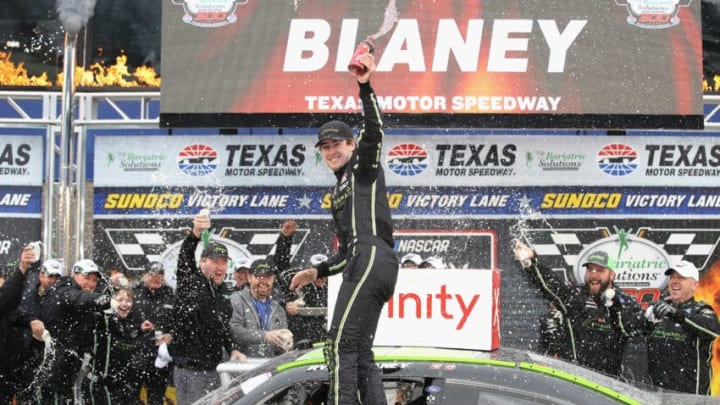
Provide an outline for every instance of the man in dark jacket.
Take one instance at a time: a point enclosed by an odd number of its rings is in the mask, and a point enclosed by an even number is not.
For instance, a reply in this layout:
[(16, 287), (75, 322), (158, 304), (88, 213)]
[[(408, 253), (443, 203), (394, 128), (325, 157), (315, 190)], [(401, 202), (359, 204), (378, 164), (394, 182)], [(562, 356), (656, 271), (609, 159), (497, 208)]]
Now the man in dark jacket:
[(41, 306), (41, 319), (52, 337), (55, 347), (55, 355), (54, 360), (42, 386), (42, 399), (44, 403), (64, 403), (73, 400), (77, 393), (73, 392), (84, 355), (92, 353), (94, 329), (103, 311), (117, 304), (108, 294), (93, 292), (97, 289), (100, 270), (91, 259), (84, 259), (75, 263), (72, 268), (72, 276), (63, 276), (50, 287)]
[(176, 272), (177, 287), (174, 309), (174, 319), (173, 340), (169, 347), (170, 353), (175, 363), (173, 375), (178, 405), (185, 405), (194, 402), (208, 392), (219, 386), (219, 377), (215, 369), (223, 359), (225, 349), (233, 361), (245, 361), (246, 357), (239, 351), (233, 342), (230, 331), (229, 322), (232, 312), (232, 307), (224, 289), (224, 280), (228, 264), (228, 251), (225, 245), (215, 242), (210, 242), (203, 248), (200, 258), (200, 263), (196, 263), (195, 252), (200, 241), (202, 232), (210, 227), (210, 219), (208, 214), (201, 211), (194, 219), (192, 232), (187, 235), (180, 248)]
[(24, 351), (21, 356), (20, 364), (17, 370), (18, 376), (23, 383), (20, 387), (21, 391), (17, 394), (20, 400), (31, 399), (37, 386), (35, 378), (38, 372), (38, 368), (44, 360), (46, 345), (41, 339), (44, 332), (44, 324), (41, 318), (41, 306), (51, 286), (64, 275), (65, 268), (61, 260), (51, 259), (43, 263), (39, 272), (28, 271), (27, 275), (29, 279), (23, 292), (23, 296), (19, 309), (21, 324), (29, 326), (21, 328), (24, 347)]
[(564, 345), (567, 350), (559, 350), (557, 355), (570, 357), (566, 360), (576, 361), (581, 365), (618, 377), (622, 370), (622, 361), (628, 337), (639, 335), (638, 327), (642, 324), (641, 308), (635, 299), (614, 286), (615, 273), (608, 253), (600, 250), (592, 252), (582, 265), (585, 269), (584, 285), (568, 285), (551, 270), (538, 262), (534, 252), (527, 246), (519, 242), (515, 245), (515, 256), (524, 271), (563, 315), (566, 332), (562, 335), (566, 338)]
[(35, 257), (30, 247), (26, 247), (22, 250), (19, 266), (12, 271), (0, 288), (0, 403), (12, 403), (12, 398), (16, 389), (16, 384), (14, 372), (17, 365), (18, 356), (23, 350), (22, 338), (15, 326), (16, 310), (21, 301), (24, 284), (26, 280), (26, 274)]
[(648, 353), (648, 370), (653, 384), (664, 389), (691, 393), (701, 395), (710, 395), (710, 382), (712, 375), (711, 361), (713, 353), (713, 343), (720, 333), (720, 324), (717, 315), (711, 306), (701, 301), (696, 301), (694, 295), (699, 279), (699, 272), (695, 265), (687, 261), (680, 261), (664, 272), (670, 277), (668, 286), (669, 296), (648, 307), (645, 312), (647, 321), (646, 326)]
[(330, 382), (329, 404), (355, 404), (359, 393), (362, 404), (385, 404), (386, 400), (380, 372), (375, 363), (372, 349), (375, 333), (383, 306), (393, 294), (398, 272), (398, 260), (393, 248), (393, 227), (386, 191), (384, 173), (380, 161), (383, 135), (381, 115), (376, 97), (369, 81), (376, 67), (373, 54), (367, 53), (360, 56), (360, 62), (368, 69), (363, 73), (354, 73), (359, 86), (364, 115), (364, 126), (356, 142), (348, 125), (339, 121), (330, 121), (319, 129), (317, 146), (326, 164), (338, 179), (330, 200), (338, 245), (338, 253), (328, 261), (299, 272), (292, 278), (291, 289), (300, 288), (319, 278), (342, 272), (343, 276), (325, 348), (325, 353)]
[[(324, 341), (327, 337), (327, 301), (328, 290), (326, 278), (320, 278), (298, 290), (285, 289), (286, 310), (288, 315), (288, 327), (293, 334), (296, 348), (308, 347), (315, 343)], [(296, 273), (303, 270), (302, 268), (290, 268), (282, 273), (279, 280), (288, 287)], [(328, 260), (327, 256), (323, 254), (314, 254), (309, 261), (311, 266), (317, 265)]]
[(132, 358), (137, 349), (136, 343), (142, 340), (149, 340), (150, 331), (148, 321), (144, 321), (141, 313), (133, 308), (133, 291), (126, 287), (120, 287), (115, 290), (114, 298), (118, 301), (117, 307), (112, 311), (104, 311), (98, 318), (98, 323), (95, 328), (94, 333), (92, 357), (88, 370), (88, 377), (83, 381), (82, 390), (84, 401), (88, 404), (107, 404), (140, 405), (139, 386), (138, 376), (132, 366)]
[(158, 351), (157, 343), (163, 340), (162, 336), (172, 329), (171, 323), (174, 301), (174, 292), (164, 281), (165, 267), (159, 262), (152, 262), (147, 264), (140, 283), (133, 290), (135, 311), (141, 313), (144, 319), (150, 322), (157, 338), (153, 340), (143, 339), (136, 345), (137, 351), (132, 359), (140, 380), (145, 386), (148, 405), (163, 405), (167, 387), (172, 384), (172, 374), (173, 364), (158, 369), (154, 364)]

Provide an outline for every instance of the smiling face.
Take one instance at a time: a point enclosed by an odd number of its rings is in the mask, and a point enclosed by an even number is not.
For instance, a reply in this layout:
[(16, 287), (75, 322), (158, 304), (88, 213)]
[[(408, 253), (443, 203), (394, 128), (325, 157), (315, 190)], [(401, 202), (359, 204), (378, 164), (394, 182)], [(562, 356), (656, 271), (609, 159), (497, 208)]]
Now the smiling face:
[(321, 142), (318, 147), (323, 158), (328, 167), (335, 173), (344, 167), (350, 159), (355, 149), (355, 143), (354, 139), (345, 139), (341, 140), (327, 139)]
[(266, 273), (259, 275), (254, 275), (250, 274), (248, 278), (248, 282), (250, 286), (251, 295), (255, 298), (260, 300), (264, 300), (272, 294), (272, 289), (275, 277), (273, 273)]
[(123, 288), (122, 288), (117, 291), (116, 297), (115, 297), (119, 304), (116, 312), (118, 317), (121, 319), (126, 319), (133, 307), (133, 295), (132, 290)]
[(586, 265), (585, 279), (585, 283), (589, 291), (593, 295), (600, 295), (606, 288), (610, 286), (615, 277), (615, 273), (607, 267), (603, 267), (593, 263)]
[(203, 274), (216, 285), (220, 285), (223, 283), (225, 275), (227, 271), (228, 266), (228, 262), (227, 258), (222, 257), (212, 258), (205, 257), (201, 259), (200, 267)]
[(679, 304), (692, 298), (699, 282), (690, 277), (684, 277), (675, 271), (672, 271), (669, 276), (668, 290), (673, 303)]
[(93, 273), (86, 274), (78, 273), (74, 273), (74, 279), (76, 283), (80, 286), (82, 290), (92, 292), (94, 292), (97, 287), (98, 283), (98, 273), (93, 272)]

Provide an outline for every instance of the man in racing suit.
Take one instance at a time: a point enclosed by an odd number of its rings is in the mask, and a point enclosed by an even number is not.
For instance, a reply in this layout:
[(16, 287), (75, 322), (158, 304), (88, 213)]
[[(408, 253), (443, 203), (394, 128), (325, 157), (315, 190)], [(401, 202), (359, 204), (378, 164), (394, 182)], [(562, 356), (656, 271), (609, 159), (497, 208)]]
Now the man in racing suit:
[(356, 404), (358, 394), (363, 404), (385, 404), (386, 400), (383, 388), (381, 375), (374, 361), (372, 346), (382, 306), (393, 294), (398, 271), (397, 257), (393, 249), (393, 229), (386, 191), (384, 175), (380, 160), (383, 134), (381, 117), (375, 94), (369, 83), (369, 78), (376, 68), (373, 54), (367, 53), (359, 59), (368, 71), (357, 76), (364, 113), (364, 126), (356, 142), (349, 127), (341, 121), (332, 121), (325, 124), (319, 130), (317, 145), (325, 162), (338, 179), (332, 195), (331, 205), (338, 245), (337, 254), (329, 260), (299, 272), (292, 279), (290, 289), (300, 288), (318, 278), (342, 272), (343, 279), (336, 302), (325, 348), (325, 355), (330, 377), (329, 404)]
[(621, 374), (623, 356), (628, 338), (639, 334), (638, 328), (642, 323), (641, 308), (635, 299), (614, 286), (615, 275), (609, 255), (603, 251), (592, 252), (583, 265), (586, 269), (584, 278), (585, 284), (581, 286), (569, 285), (562, 280), (550, 269), (538, 263), (535, 253), (527, 246), (519, 242), (515, 245), (515, 257), (532, 280), (563, 315), (567, 350), (559, 350), (558, 355), (562, 357), (567, 356), (566, 360), (576, 361), (581, 365), (616, 376)]
[(669, 296), (648, 307), (645, 312), (647, 322), (645, 326), (648, 344), (648, 370), (653, 384), (660, 388), (703, 395), (710, 395), (710, 382), (712, 374), (711, 364), (713, 342), (720, 332), (720, 323), (715, 312), (711, 306), (701, 301), (695, 301), (694, 295), (699, 279), (699, 273), (695, 265), (687, 261), (680, 261), (664, 272), (670, 277), (668, 286)]

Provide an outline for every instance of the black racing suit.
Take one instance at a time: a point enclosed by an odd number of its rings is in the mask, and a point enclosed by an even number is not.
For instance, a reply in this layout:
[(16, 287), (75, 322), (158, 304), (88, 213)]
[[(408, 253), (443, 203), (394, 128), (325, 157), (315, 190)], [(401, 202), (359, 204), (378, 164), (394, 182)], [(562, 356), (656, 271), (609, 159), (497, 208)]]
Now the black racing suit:
[(195, 251), (200, 239), (190, 233), (182, 243), (178, 257), (177, 273), (177, 286), (175, 298), (173, 340), (168, 348), (176, 366), (196, 371), (214, 371), (216, 367), (223, 359), (224, 349), (229, 353), (237, 349), (232, 340), (229, 324), (229, 320), (232, 314), (232, 307), (222, 287), (216, 285), (205, 277), (197, 266), (195, 258)]
[[(153, 365), (158, 352), (158, 347), (154, 341), (145, 337), (140, 337), (137, 350), (133, 356), (133, 363), (137, 370), (138, 377), (146, 387), (148, 405), (163, 404), (167, 387), (173, 383), (172, 374), (174, 363), (162, 368), (158, 368)], [(155, 332), (170, 332), (174, 301), (174, 293), (171, 287), (164, 284), (158, 289), (152, 290), (143, 282), (134, 288), (134, 307), (144, 315), (146, 319), (153, 323)]]
[(648, 361), (649, 373), (654, 385), (666, 389), (703, 395), (710, 395), (710, 382), (712, 374), (711, 363), (713, 342), (720, 332), (720, 322), (711, 306), (703, 302), (698, 302), (692, 298), (678, 305), (672, 305), (678, 310), (675, 316), (663, 318), (656, 323), (647, 321), (646, 326), (648, 350)]
[(144, 319), (144, 315), (134, 307), (125, 318), (120, 318), (114, 313), (105, 313), (99, 318), (94, 333), (93, 356), (89, 366), (89, 373), (83, 384), (83, 395), (86, 404), (120, 404), (129, 405), (140, 404), (139, 397), (140, 392), (139, 377), (133, 366), (132, 357), (138, 349), (137, 343), (142, 339), (149, 341), (150, 334), (141, 332), (140, 326)]
[(561, 343), (565, 350), (558, 350), (557, 354), (567, 360), (576, 361), (581, 365), (616, 376), (620, 375), (627, 339), (639, 333), (638, 329), (642, 323), (641, 308), (635, 299), (615, 287), (616, 296), (612, 307), (605, 307), (598, 297), (591, 294), (585, 286), (568, 285), (550, 269), (533, 260), (533, 264), (525, 270), (543, 293), (564, 315), (564, 333), (557, 335), (563, 337), (566, 341)]
[(21, 271), (16, 269), (6, 280), (5, 284), (0, 289), (0, 401), (10, 402), (11, 397), (16, 388), (13, 386), (12, 381), (14, 376), (18, 353), (22, 351), (23, 347), (21, 337), (14, 326), (14, 319), (17, 315), (17, 308), (21, 301), (23, 286), (27, 276)]
[(342, 280), (325, 348), (325, 355), (330, 377), (329, 404), (355, 404), (358, 390), (363, 404), (386, 404), (380, 371), (375, 364), (372, 350), (373, 340), (383, 305), (393, 294), (398, 272), (398, 263), (393, 247), (393, 228), (386, 193), (385, 179), (380, 160), (383, 135), (381, 116), (375, 95), (369, 83), (359, 84), (364, 113), (364, 126), (359, 135), (355, 152), (347, 165), (335, 173), (337, 180), (331, 199), (332, 213), (338, 245), (337, 254), (328, 261), (318, 265), (318, 278), (342, 272)]
[(49, 403), (73, 397), (73, 388), (76, 381), (84, 354), (92, 354), (94, 332), (96, 325), (104, 310), (110, 308), (110, 296), (105, 294), (86, 291), (69, 276), (63, 276), (48, 289), (47, 294), (41, 305), (41, 319), (49, 332), (55, 344), (55, 356), (42, 387), (43, 401)]

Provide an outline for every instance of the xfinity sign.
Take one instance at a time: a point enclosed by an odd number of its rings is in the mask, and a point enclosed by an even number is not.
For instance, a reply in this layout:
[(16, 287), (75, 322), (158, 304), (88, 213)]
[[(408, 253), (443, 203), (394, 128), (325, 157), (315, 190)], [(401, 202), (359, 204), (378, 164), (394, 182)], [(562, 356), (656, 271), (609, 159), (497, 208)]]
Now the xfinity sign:
[[(382, 311), (375, 338), (375, 345), (402, 346), (438, 346), (479, 350), (493, 350), (499, 348), (500, 280), (500, 272), (495, 270), (461, 269), (400, 269), (394, 295)], [(329, 322), (332, 322), (332, 314), (340, 284), (340, 277), (330, 277), (329, 282)]]

